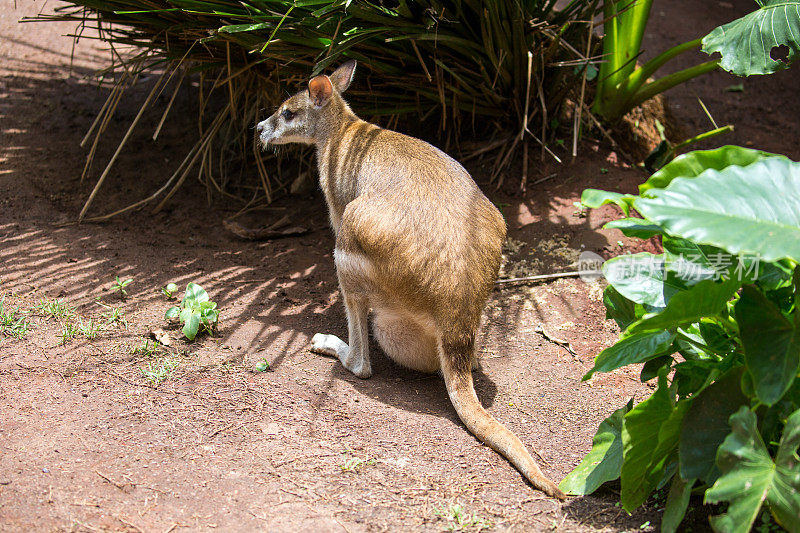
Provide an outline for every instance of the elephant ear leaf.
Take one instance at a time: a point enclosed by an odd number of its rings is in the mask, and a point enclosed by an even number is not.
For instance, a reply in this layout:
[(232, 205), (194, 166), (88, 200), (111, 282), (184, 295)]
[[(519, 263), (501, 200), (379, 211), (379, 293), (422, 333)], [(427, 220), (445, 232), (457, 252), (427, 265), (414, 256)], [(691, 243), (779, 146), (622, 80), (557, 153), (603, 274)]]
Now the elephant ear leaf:
[(716, 28), (702, 40), (702, 50), (709, 54), (720, 52), (722, 56), (719, 67), (738, 76), (748, 76), (756, 74), (769, 74), (785, 68), (800, 55), (800, 0), (767, 0), (758, 2), (762, 6), (757, 10), (737, 20)]
[(756, 415), (744, 406), (730, 418), (732, 430), (718, 450), (717, 464), (722, 474), (706, 493), (705, 503), (729, 502), (727, 513), (711, 518), (711, 525), (717, 531), (745, 533), (749, 531), (765, 500), (769, 503), (771, 511), (777, 522), (792, 533), (800, 531), (800, 525), (796, 519), (800, 514), (800, 465), (796, 454), (800, 439), (800, 410), (795, 411), (787, 420), (774, 463), (756, 426)]
[[(732, 165), (721, 170), (709, 169), (695, 178), (679, 178), (672, 180), (665, 189), (651, 189), (648, 193), (650, 197), (638, 197), (634, 204), (638, 212), (664, 229), (665, 233), (701, 244), (716, 246), (732, 254), (740, 254), (766, 262), (772, 262), (785, 258), (800, 262), (800, 164), (783, 158), (769, 157), (744, 167)], [(606, 274), (612, 263), (609, 259), (605, 264), (603, 270), (610, 282), (628, 298), (635, 301), (632, 297), (624, 293)]]

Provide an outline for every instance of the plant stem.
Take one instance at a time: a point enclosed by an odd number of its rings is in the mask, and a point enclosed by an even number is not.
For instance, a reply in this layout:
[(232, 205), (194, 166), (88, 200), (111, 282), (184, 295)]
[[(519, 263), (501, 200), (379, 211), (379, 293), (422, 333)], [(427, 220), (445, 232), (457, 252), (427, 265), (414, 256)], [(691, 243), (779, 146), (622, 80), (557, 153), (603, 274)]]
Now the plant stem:
[(627, 99), (642, 87), (652, 75), (668, 61), (681, 54), (700, 46), (702, 39), (697, 39), (676, 46), (667, 50), (644, 64), (633, 72), (620, 86), (619, 93), (623, 95), (623, 99)]
[[(719, 63), (720, 59), (715, 59), (683, 70), (669, 75), (647, 84), (638, 90), (631, 98), (625, 107), (627, 109), (632, 109), (647, 100), (677, 85), (701, 75), (716, 69)], [(617, 119), (622, 116), (621, 112), (623, 108), (620, 106), (615, 115)]]
[(676, 152), (682, 148), (695, 143), (720, 135), (734, 131), (734, 125), (727, 125), (700, 134), (685, 140), (673, 147)]

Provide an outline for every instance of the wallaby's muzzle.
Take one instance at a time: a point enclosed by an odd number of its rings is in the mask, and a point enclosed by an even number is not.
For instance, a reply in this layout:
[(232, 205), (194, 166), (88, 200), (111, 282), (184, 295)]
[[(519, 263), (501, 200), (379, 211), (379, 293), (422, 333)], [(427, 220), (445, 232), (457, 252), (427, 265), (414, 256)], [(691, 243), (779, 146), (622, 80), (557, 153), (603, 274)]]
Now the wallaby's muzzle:
[(272, 116), (262, 121), (257, 124), (256, 129), (259, 135), (259, 139), (263, 145), (270, 145), (274, 140), (275, 127), (270, 123), (274, 123), (274, 116)]

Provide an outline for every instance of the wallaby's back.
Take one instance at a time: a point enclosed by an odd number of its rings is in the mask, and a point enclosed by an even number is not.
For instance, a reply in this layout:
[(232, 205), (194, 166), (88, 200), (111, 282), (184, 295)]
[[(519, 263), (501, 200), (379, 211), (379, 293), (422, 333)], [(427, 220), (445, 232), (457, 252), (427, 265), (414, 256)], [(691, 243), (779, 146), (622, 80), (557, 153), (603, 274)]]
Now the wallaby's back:
[[(364, 254), (374, 263), (387, 283), (386, 289), (409, 301), (404, 303), (437, 314), (445, 312), (451, 317), (455, 311), (472, 327), (476, 327), (498, 272), (502, 245), (505, 238), (505, 223), (497, 208), (485, 197), (462, 166), (443, 152), (421, 140), (360, 121), (349, 126), (342, 135), (343, 142), (320, 154), (320, 170), (328, 175), (321, 177), (323, 189), (335, 204), (345, 204), (341, 222), (349, 235), (342, 244), (350, 251)], [(358, 183), (358, 188), (347, 187), (336, 190), (331, 183)]]

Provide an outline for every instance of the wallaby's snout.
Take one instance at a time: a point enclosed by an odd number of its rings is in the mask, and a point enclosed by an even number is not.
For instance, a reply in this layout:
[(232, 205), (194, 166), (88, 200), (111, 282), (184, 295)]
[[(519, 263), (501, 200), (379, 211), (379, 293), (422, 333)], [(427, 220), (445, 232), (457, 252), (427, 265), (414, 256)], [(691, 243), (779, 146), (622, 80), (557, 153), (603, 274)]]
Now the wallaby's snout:
[(258, 123), (256, 127), (262, 146), (285, 144), (294, 142), (307, 143), (312, 142), (309, 133), (309, 122), (307, 118), (307, 112), (303, 104), (304, 96), (302, 91), (285, 101), (272, 116)]
[(259, 139), (263, 146), (265, 146), (272, 144), (283, 144), (280, 142), (281, 134), (277, 125), (279, 117), (277, 111), (275, 114), (257, 124), (256, 128), (259, 135)]

